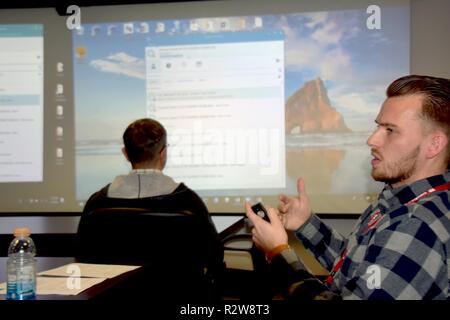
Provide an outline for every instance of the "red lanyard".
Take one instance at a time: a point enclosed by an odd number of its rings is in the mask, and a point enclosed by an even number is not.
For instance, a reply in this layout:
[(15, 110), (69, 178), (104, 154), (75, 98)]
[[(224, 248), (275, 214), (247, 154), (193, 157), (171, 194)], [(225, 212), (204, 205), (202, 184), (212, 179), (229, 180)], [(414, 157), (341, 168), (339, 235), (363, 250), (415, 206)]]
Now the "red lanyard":
[(332, 270), (328, 276), (326, 280), (327, 284), (331, 284), (333, 280), (334, 276), (338, 271), (341, 268), (346, 256), (347, 256), (347, 251), (348, 250), (344, 249), (341, 254), (341, 256), (339, 260), (334, 266)]
[[(405, 204), (407, 206), (413, 204), (417, 202), (421, 199), (435, 192), (450, 189), (450, 182), (443, 184), (429, 189)], [(334, 266), (332, 270), (326, 280), (327, 284), (331, 284), (335, 275), (340, 269), (347, 255), (347, 249), (344, 249), (338, 261)], [(381, 213), (380, 209), (379, 209), (371, 215), (368, 222), (367, 227), (363, 229), (363, 235), (376, 226), (383, 216)]]

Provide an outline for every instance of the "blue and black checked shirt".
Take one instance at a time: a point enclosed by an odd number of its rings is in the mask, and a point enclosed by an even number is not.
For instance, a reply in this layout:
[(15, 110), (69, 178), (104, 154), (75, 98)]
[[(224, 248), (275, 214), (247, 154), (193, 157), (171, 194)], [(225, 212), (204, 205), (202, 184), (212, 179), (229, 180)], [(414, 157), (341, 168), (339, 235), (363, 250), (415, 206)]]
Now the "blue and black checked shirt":
[[(330, 289), (345, 299), (447, 299), (449, 295), (450, 255), (450, 190), (438, 191), (420, 199), (416, 203), (405, 205), (410, 201), (431, 188), (450, 182), (450, 172), (427, 178), (393, 190), (388, 184), (379, 195), (378, 200), (366, 209), (359, 219), (349, 238), (345, 238), (327, 226), (314, 214), (295, 234), (329, 272), (339, 259), (342, 252), (345, 248), (348, 253), (340, 269), (336, 272)], [(382, 216), (374, 228), (366, 231), (370, 216), (379, 209)]]

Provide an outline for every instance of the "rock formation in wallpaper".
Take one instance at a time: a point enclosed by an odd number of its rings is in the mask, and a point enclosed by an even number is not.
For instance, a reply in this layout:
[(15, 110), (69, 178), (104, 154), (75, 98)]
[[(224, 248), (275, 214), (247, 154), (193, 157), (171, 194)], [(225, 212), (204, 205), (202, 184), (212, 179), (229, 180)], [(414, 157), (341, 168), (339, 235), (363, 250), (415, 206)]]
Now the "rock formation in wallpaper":
[(303, 87), (292, 94), (289, 98), (286, 104), (286, 134), (311, 133), (341, 133), (352, 132), (345, 123), (343, 117), (336, 109), (331, 106), (326, 89), (321, 79), (317, 79), (306, 82)]

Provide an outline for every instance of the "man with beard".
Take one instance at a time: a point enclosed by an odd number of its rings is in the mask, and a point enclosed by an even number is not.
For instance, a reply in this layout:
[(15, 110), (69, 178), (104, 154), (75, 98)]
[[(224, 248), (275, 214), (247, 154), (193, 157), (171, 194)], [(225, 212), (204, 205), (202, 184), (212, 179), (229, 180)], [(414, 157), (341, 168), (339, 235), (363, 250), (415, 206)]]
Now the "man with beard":
[[(371, 162), (373, 179), (386, 183), (377, 200), (364, 211), (349, 237), (345, 238), (326, 225), (312, 212), (303, 180), (298, 180), (298, 197), (280, 196), (279, 211), (269, 207), (270, 224), (253, 213), (247, 202), (246, 207), (247, 215), (254, 225), (253, 238), (257, 246), (264, 251), (279, 285), (290, 298), (307, 299), (449, 299), (450, 261), (450, 175), (448, 169), (450, 154), (450, 79), (412, 75), (397, 79), (387, 88), (387, 97), (376, 119), (377, 128), (367, 141), (373, 157)], [(296, 236), (330, 273), (324, 284), (309, 274), (288, 244), (288, 237), (285, 229), (294, 231)]]

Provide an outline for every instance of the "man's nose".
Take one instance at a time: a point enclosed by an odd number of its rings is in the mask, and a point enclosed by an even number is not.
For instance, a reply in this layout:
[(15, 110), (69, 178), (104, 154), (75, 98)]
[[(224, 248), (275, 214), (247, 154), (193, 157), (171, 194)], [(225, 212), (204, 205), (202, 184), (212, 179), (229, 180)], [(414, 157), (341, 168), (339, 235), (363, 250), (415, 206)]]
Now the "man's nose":
[(379, 131), (377, 128), (369, 137), (366, 142), (368, 146), (373, 147), (379, 147), (380, 142)]

